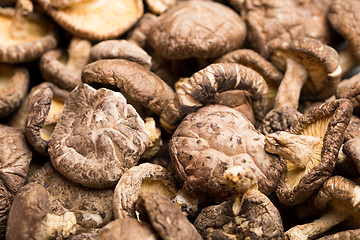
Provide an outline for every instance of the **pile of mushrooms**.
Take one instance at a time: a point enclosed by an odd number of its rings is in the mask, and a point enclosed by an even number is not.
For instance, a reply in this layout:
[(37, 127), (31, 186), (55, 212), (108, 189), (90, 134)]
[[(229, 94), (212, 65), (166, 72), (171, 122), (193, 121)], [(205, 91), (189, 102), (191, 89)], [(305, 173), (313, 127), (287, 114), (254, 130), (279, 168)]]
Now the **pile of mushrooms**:
[(0, 239), (14, 240), (41, 239), (100, 239), (198, 240), (273, 239), (300, 240), (323, 239), (360, 239), (360, 2), (356, 0), (230, 0), (226, 1), (200, 0), (0, 0), (0, 129)]

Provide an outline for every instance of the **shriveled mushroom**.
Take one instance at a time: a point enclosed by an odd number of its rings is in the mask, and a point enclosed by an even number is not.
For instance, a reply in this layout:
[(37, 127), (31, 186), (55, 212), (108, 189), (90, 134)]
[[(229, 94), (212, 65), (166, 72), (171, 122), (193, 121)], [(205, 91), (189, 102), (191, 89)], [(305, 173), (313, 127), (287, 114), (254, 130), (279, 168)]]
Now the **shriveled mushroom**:
[(68, 96), (69, 92), (65, 90), (56, 87), (53, 83), (45, 82), (37, 86), (32, 89), (29, 95), (29, 101), (27, 111), (25, 115), (25, 133), (27, 138), (36, 151), (43, 155), (48, 155), (48, 142), (55, 127), (62, 114), (63, 107)]
[(33, 9), (33, 6), (30, 0), (18, 0), (15, 9), (11, 8), (0, 8), (0, 12), (2, 29), (0, 37), (0, 62), (11, 63), (20, 63), (34, 60), (40, 57), (42, 53), (57, 46), (57, 36), (54, 24), (46, 19), (45, 17), (35, 13), (32, 13)]
[(29, 78), (29, 73), (26, 68), (18, 67), (6, 64), (0, 64), (0, 118), (7, 116), (14, 112), (20, 105), (24, 99), (27, 93), (29, 86), (30, 79)]
[(113, 206), (115, 218), (136, 217), (135, 208), (135, 204), (139, 194), (142, 192), (151, 192), (161, 194), (169, 198), (170, 200), (174, 196), (178, 189), (177, 182), (173, 175), (163, 167), (159, 165), (148, 163), (144, 163), (137, 166), (133, 167), (123, 174), (115, 188), (114, 197), (114, 206)]
[(71, 41), (67, 50), (67, 53), (62, 49), (51, 50), (42, 55), (40, 62), (40, 67), (41, 73), (45, 80), (51, 82), (55, 84), (61, 88), (66, 89), (70, 91), (74, 89), (77, 85), (81, 83), (81, 72), (84, 67), (89, 61), (89, 56), (91, 48), (91, 43), (87, 40), (74, 37)]
[(257, 189), (257, 178), (251, 170), (240, 166), (236, 166), (226, 170), (223, 175), (228, 185), (236, 189), (236, 194), (232, 199), (217, 205), (208, 207), (202, 210), (195, 220), (194, 225), (201, 234), (204, 239), (284, 239), (284, 231), (281, 217), (279, 212), (269, 199)]
[(150, 138), (148, 135), (143, 121), (132, 106), (127, 104), (125, 99), (120, 93), (105, 89), (96, 90), (86, 84), (81, 84), (72, 91), (64, 106), (62, 115), (55, 128), (48, 143), (49, 147), (48, 150), (52, 163), (56, 169), (68, 178), (85, 186), (97, 188), (107, 188), (115, 185), (125, 171), (135, 165), (146, 148), (150, 143)]
[(343, 147), (343, 151), (355, 164), (358, 173), (360, 173), (360, 147), (359, 149), (360, 143), (360, 137), (356, 137), (344, 143)]
[(101, 228), (113, 219), (112, 206), (112, 201), (113, 189), (107, 189), (103, 190), (86, 188), (67, 179), (54, 169), (50, 163), (47, 163), (29, 179), (29, 183), (23, 187), (14, 199), (14, 203), (10, 211), (7, 229), (7, 239), (49, 239), (54, 238), (61, 239), (87, 231), (93, 228)]
[(230, 8), (222, 4), (210, 1), (186, 1), (184, 2), (179, 2), (175, 5), (159, 16), (158, 20), (154, 24), (151, 32), (148, 38), (150, 45), (162, 56), (167, 59), (184, 59), (192, 57), (203, 58), (215, 58), (240, 47), (245, 40), (246, 32), (246, 25), (238, 14)]
[(135, 24), (138, 19), (143, 15), (143, 2), (140, 0), (94, 0), (90, 1), (86, 0), (77, 0), (73, 1), (61, 0), (56, 4), (53, 3), (56, 1), (40, 0), (38, 2), (53, 19), (62, 27), (74, 35), (79, 37), (98, 41), (115, 38), (124, 33)]
[(210, 65), (194, 74), (188, 79), (181, 84), (176, 92), (175, 98), (172, 99), (161, 114), (161, 123), (164, 128), (169, 131), (173, 130), (182, 119), (188, 114), (194, 112), (203, 106), (211, 104), (219, 104), (221, 101), (221, 93), (226, 96), (226, 92), (230, 90), (243, 90), (237, 93), (242, 99), (235, 102), (244, 104), (242, 111), (250, 120), (260, 119), (264, 116), (266, 108), (268, 87), (263, 77), (255, 71), (242, 65), (235, 63), (216, 63)]
[(353, 108), (356, 108), (360, 106), (360, 72), (349, 79), (342, 80), (339, 84), (336, 91), (336, 98), (340, 99), (341, 98), (346, 98), (350, 100), (353, 106)]
[(289, 132), (282, 131), (273, 133), (266, 135), (265, 144), (265, 151), (279, 155), (280, 159), (286, 163), (287, 167), (287, 173), (283, 174), (277, 187), (276, 194), (282, 204), (289, 205), (295, 205), (301, 203), (319, 188), (323, 184), (326, 179), (330, 177), (335, 165), (335, 160), (337, 156), (344, 139), (344, 132), (349, 123), (352, 112), (352, 106), (349, 100), (343, 99), (324, 103), (313, 108), (309, 111), (301, 116), (291, 127)]
[(353, 115), (350, 120), (350, 122), (344, 133), (345, 137), (344, 141), (347, 141), (353, 138), (360, 137), (360, 119), (357, 117)]

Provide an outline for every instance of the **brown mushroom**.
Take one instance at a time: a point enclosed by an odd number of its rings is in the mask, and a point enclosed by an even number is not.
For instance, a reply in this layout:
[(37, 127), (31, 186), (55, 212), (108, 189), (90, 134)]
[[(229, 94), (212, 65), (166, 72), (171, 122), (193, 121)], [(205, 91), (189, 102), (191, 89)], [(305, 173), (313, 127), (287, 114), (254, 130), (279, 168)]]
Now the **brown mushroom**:
[(179, 2), (175, 5), (159, 16), (158, 20), (154, 24), (151, 32), (148, 38), (150, 45), (162, 56), (167, 59), (184, 59), (192, 57), (203, 58), (215, 58), (240, 47), (245, 40), (246, 32), (246, 25), (238, 14), (230, 8), (222, 4), (210, 1), (186, 1), (184, 2)]
[(151, 28), (157, 19), (157, 18), (158, 17), (153, 14), (146, 12), (138, 21), (131, 31), (129, 31), (126, 38), (129, 41), (134, 43), (138, 45), (139, 47), (144, 48), (147, 42), (148, 35), (151, 33)]
[(91, 43), (87, 40), (74, 37), (71, 41), (67, 50), (67, 54), (63, 49), (50, 50), (43, 54), (39, 62), (41, 73), (45, 80), (51, 82), (55, 84), (61, 88), (66, 89), (70, 91), (74, 89), (77, 85), (81, 83), (81, 72), (85, 65), (88, 63), (91, 46)]
[(158, 15), (163, 13), (171, 7), (175, 5), (176, 4), (176, 0), (145, 0), (145, 2), (149, 10), (153, 13)]
[(350, 230), (344, 231), (329, 235), (320, 238), (317, 240), (339, 240), (350, 239), (348, 240), (357, 239), (360, 235), (360, 229), (356, 229), (354, 230)]
[(132, 106), (127, 104), (125, 99), (121, 93), (111, 91), (103, 88), (96, 90), (86, 84), (81, 84), (72, 91), (64, 106), (62, 115), (55, 128), (48, 143), (48, 150), (52, 163), (56, 169), (68, 178), (85, 186), (97, 188), (107, 188), (115, 185), (125, 171), (135, 165), (146, 148), (150, 143), (150, 139), (148, 135), (143, 121)]
[(18, 108), (19, 108), (27, 93), (29, 86), (30, 79), (29, 78), (29, 73), (26, 68), (18, 67), (6, 64), (0, 64), (0, 118), (7, 116), (14, 112)]
[(86, 232), (75, 235), (68, 238), (68, 240), (94, 240), (98, 235), (101, 229), (99, 228), (94, 228), (96, 229), (92, 229)]
[(2, 29), (0, 49), (0, 62), (11, 63), (19, 63), (31, 61), (38, 58), (46, 51), (57, 46), (57, 37), (54, 24), (43, 16), (32, 12), (33, 6), (30, 0), (18, 0), (15, 9), (11, 8), (0, 8), (0, 12)]
[(279, 155), (280, 159), (286, 163), (286, 174), (282, 175), (276, 190), (277, 197), (279, 198), (280, 202), (286, 205), (295, 205), (301, 203), (319, 188), (323, 184), (326, 179), (330, 177), (335, 165), (335, 161), (344, 139), (344, 132), (349, 123), (352, 111), (351, 101), (344, 99), (324, 103), (313, 108), (299, 118), (291, 127), (289, 132), (282, 131), (273, 133), (266, 135), (265, 144), (265, 151)]
[(360, 106), (360, 72), (349, 79), (342, 80), (339, 84), (336, 91), (336, 98), (340, 99), (341, 98), (346, 98), (350, 100), (353, 106), (353, 108), (356, 108)]
[(139, 194), (142, 192), (151, 192), (161, 194), (169, 198), (170, 200), (174, 196), (178, 189), (176, 185), (177, 182), (172, 174), (163, 167), (159, 165), (148, 163), (144, 163), (137, 166), (133, 167), (124, 173), (115, 187), (113, 207), (114, 214), (114, 218), (136, 217), (135, 208), (135, 204)]
[(83, 38), (99, 41), (118, 37), (124, 33), (135, 24), (138, 19), (143, 15), (143, 2), (140, 0), (98, 0), (90, 1), (84, 0), (66, 1), (61, 1), (57, 4), (53, 4), (56, 1), (40, 0), (38, 2), (47, 13), (63, 28), (74, 35)]
[(203, 209), (197, 217), (194, 224), (197, 229), (201, 234), (204, 239), (284, 239), (284, 231), (281, 217), (279, 212), (270, 200), (262, 193), (257, 188), (257, 178), (251, 170), (240, 166), (236, 166), (226, 170), (223, 175), (228, 185), (236, 189), (236, 194), (233, 198), (218, 205), (211, 206)]
[(360, 173), (360, 147), (359, 149), (360, 143), (360, 137), (356, 137), (346, 142), (343, 146), (343, 150), (344, 154), (350, 158), (355, 164), (358, 173)]
[(56, 87), (53, 83), (45, 82), (37, 86), (32, 89), (29, 95), (29, 100), (28, 107), (27, 111), (25, 115), (25, 133), (27, 138), (29, 142), (35, 149), (39, 153), (43, 155), (48, 155), (48, 142), (55, 127), (62, 114), (63, 107), (67, 98), (70, 93), (65, 90)]
[(357, 117), (353, 115), (350, 120), (350, 122), (344, 133), (345, 137), (344, 141), (347, 141), (353, 138), (360, 137), (360, 119)]
[(210, 65), (194, 74), (182, 84), (176, 92), (175, 98), (171, 100), (162, 113), (160, 121), (165, 130), (172, 131), (182, 119), (188, 114), (194, 112), (203, 106), (211, 104), (217, 104), (221, 101), (218, 100), (220, 94), (226, 94), (226, 91), (233, 90), (242, 90), (242, 92), (236, 92), (242, 96), (242, 101), (237, 100), (237, 104), (241, 102), (245, 106), (242, 112), (250, 119), (262, 119), (265, 113), (267, 100), (267, 84), (261, 75), (249, 68), (236, 63), (216, 63)]
[(145, 221), (147, 220), (155, 230), (162, 239), (167, 240), (172, 240), (170, 239), (179, 240), (185, 239), (194, 240), (200, 240), (202, 239), (200, 235), (195, 228), (177, 206), (168, 198), (162, 195), (156, 194), (158, 193), (141, 192), (136, 203), (135, 208), (139, 213), (139, 217)]

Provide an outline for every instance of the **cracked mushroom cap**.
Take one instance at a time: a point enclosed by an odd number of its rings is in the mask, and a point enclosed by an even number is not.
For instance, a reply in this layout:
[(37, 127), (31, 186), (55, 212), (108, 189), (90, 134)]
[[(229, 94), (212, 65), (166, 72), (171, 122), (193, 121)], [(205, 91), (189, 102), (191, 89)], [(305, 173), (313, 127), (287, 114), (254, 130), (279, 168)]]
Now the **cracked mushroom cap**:
[(14, 112), (20, 106), (22, 102), (25, 98), (28, 90), (30, 81), (29, 77), (29, 73), (27, 69), (20, 67), (16, 67), (12, 65), (4, 64), (0, 64), (0, 118), (7, 116)]
[(133, 167), (123, 174), (115, 188), (114, 197), (114, 204), (113, 208), (115, 218), (136, 217), (135, 210), (135, 204), (138, 198), (138, 195), (142, 192), (151, 192), (160, 194), (165, 196), (170, 199), (174, 197), (178, 189), (177, 182), (173, 175), (166, 169), (160, 165), (148, 163), (144, 163)]
[(88, 63), (91, 46), (91, 43), (87, 40), (74, 37), (71, 41), (66, 53), (64, 49), (57, 49), (48, 51), (43, 54), (39, 62), (41, 74), (45, 80), (51, 82), (55, 84), (61, 88), (71, 91), (78, 85), (82, 82), (81, 79), (81, 72), (85, 65)]
[(38, 2), (53, 19), (63, 28), (74, 35), (79, 37), (97, 41), (109, 39), (118, 37), (132, 27), (143, 14), (143, 2), (140, 0), (98, 0), (88, 1), (84, 0), (78, 1), (67, 1), (63, 0), (57, 1), (59, 4), (55, 4), (56, 1), (39, 0)]
[(97, 61), (103, 59), (123, 59), (138, 63), (142, 65), (146, 66), (150, 65), (151, 61), (151, 57), (140, 47), (134, 43), (126, 40), (107, 40), (99, 43), (95, 45), (91, 48), (89, 61), (92, 62)]
[[(46, 51), (55, 48), (58, 42), (55, 26), (49, 19), (36, 13), (30, 13), (32, 10), (32, 4), (28, 4), (29, 0), (18, 0), (16, 9), (10, 8), (0, 8), (0, 23), (2, 30), (0, 37), (0, 62), (9, 63), (19, 63), (32, 61), (38, 58)], [(21, 6), (22, 2), (26, 2), (26, 8)], [(26, 16), (22, 15), (25, 11), (29, 14)]]
[(181, 211), (179, 207), (168, 198), (162, 195), (155, 193), (141, 192), (136, 203), (135, 208), (139, 213), (139, 217), (142, 221), (149, 222), (152, 227), (158, 234), (162, 239), (169, 239), (180, 240), (184, 239), (195, 240), (201, 240), (202, 238), (193, 225)]
[[(36, 172), (29, 180), (28, 184), (21, 188), (19, 194), (15, 197), (13, 206), (10, 211), (7, 229), (7, 239), (49, 239), (57, 237), (64, 238), (87, 231), (94, 228), (101, 228), (113, 219), (112, 206), (112, 201), (113, 189), (107, 189), (103, 190), (86, 188), (67, 179), (54, 169), (50, 163), (46, 163), (43, 167)], [(24, 227), (19, 231), (19, 225)]]
[(211, 105), (202, 108), (196, 112), (186, 116), (175, 131), (169, 144), (169, 150), (172, 161), (178, 174), (184, 182), (184, 187), (192, 192), (196, 192), (199, 194), (222, 198), (226, 198), (234, 194), (234, 190), (227, 185), (222, 177), (225, 170), (231, 167), (240, 165), (252, 169), (259, 180), (259, 190), (267, 195), (274, 190), (285, 167), (275, 155), (266, 153), (264, 149), (265, 137), (258, 132), (247, 118), (243, 114), (228, 107), (219, 105)]
[(339, 84), (337, 88), (336, 94), (336, 98), (340, 99), (341, 98), (346, 98), (350, 100), (353, 106), (353, 108), (359, 107), (360, 105), (360, 73), (355, 75), (349, 79), (342, 80)]
[(171, 87), (156, 75), (137, 63), (121, 59), (104, 59), (106, 60), (101, 60), (88, 64), (84, 69), (82, 73), (82, 81), (90, 85), (103, 86), (112, 86), (118, 88), (123, 95), (132, 102), (139, 103), (156, 114), (160, 115), (169, 102), (174, 96), (174, 92)]
[(308, 76), (306, 81), (301, 88), (301, 98), (309, 100), (324, 100), (335, 94), (339, 82), (341, 78), (341, 68), (339, 63), (338, 54), (335, 49), (317, 40), (308, 38), (302, 38), (290, 42), (282, 41), (281, 40), (272, 42), (269, 46), (269, 50), (272, 62), (278, 69), (285, 70), (287, 63), (287, 59), (291, 59), (303, 66), (306, 70)]
[(85, 186), (97, 188), (107, 188), (115, 185), (125, 171), (135, 165), (146, 148), (150, 143), (150, 139), (145, 128), (145, 124), (136, 111), (132, 106), (126, 103), (126, 99), (120, 93), (105, 89), (96, 90), (86, 84), (81, 84), (72, 91), (64, 106), (62, 115), (55, 128), (48, 144), (48, 150), (52, 163), (56, 169), (69, 179)]
[(24, 183), (26, 178), (30, 162), (32, 159), (32, 153), (23, 133), (20, 131), (8, 126), (0, 124), (0, 176), (1, 182), (0, 187), (1, 203), (0, 207), (1, 211), (0, 218), (0, 237), (4, 237), (7, 221), (8, 211), (9, 211), (13, 198)]
[(230, 90), (243, 90), (244, 98), (242, 102), (247, 102), (246, 99), (250, 98), (250, 106), (245, 110), (250, 112), (244, 114), (252, 116), (259, 120), (264, 116), (266, 110), (267, 100), (267, 95), (268, 87), (263, 77), (252, 69), (236, 63), (216, 63), (210, 65), (194, 74), (180, 85), (176, 92), (175, 96), (166, 107), (161, 116), (160, 122), (165, 129), (170, 131), (175, 128), (178, 123), (188, 114), (194, 112), (204, 106), (212, 104), (219, 104), (219, 95), (223, 94)]
[(25, 133), (27, 138), (29, 142), (35, 149), (39, 153), (46, 156), (48, 155), (48, 142), (55, 127), (59, 119), (60, 119), (64, 104), (69, 94), (66, 90), (61, 89), (57, 87), (53, 84), (48, 82), (45, 82), (37, 86), (32, 89), (29, 95), (29, 101), (27, 110), (25, 116)]
[(152, 47), (158, 51), (160, 55), (167, 59), (184, 59), (193, 57), (200, 58), (215, 58), (235, 49), (240, 48), (245, 39), (246, 33), (246, 25), (238, 14), (230, 8), (222, 4), (210, 1), (190, 1), (178, 3), (159, 16), (158, 20), (153, 26), (152, 31), (148, 37), (148, 41)]
[(349, 100), (343, 99), (324, 103), (313, 108), (309, 111), (301, 116), (291, 127), (289, 132), (277, 132), (266, 135), (265, 151), (276, 154), (287, 164), (287, 173), (283, 174), (277, 187), (276, 193), (281, 203), (288, 205), (295, 205), (301, 203), (319, 188), (327, 178), (329, 178), (335, 166), (335, 160), (337, 156), (344, 139), (344, 133), (349, 123), (352, 112), (352, 106)]

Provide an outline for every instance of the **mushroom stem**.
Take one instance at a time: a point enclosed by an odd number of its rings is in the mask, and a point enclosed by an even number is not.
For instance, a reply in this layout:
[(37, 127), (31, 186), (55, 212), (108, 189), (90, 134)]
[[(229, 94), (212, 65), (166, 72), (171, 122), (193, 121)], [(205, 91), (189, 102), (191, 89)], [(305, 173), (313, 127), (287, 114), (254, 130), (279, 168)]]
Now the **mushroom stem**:
[(342, 69), (342, 74), (345, 75), (351, 71), (351, 70), (357, 66), (359, 62), (358, 61), (353, 53), (353, 50), (351, 46), (349, 45), (347, 45), (339, 54), (339, 59), (340, 65)]
[(310, 223), (296, 226), (288, 230), (285, 235), (288, 240), (304, 240), (313, 239), (325, 232), (334, 226), (345, 220), (345, 219), (351, 214), (343, 209), (334, 208), (329, 212), (328, 212), (318, 219), (317, 219)]
[(78, 77), (80, 80), (82, 70), (84, 67), (88, 62), (91, 49), (91, 45), (90, 41), (87, 40), (74, 37), (71, 41), (68, 50), (68, 55), (69, 57), (66, 65), (70, 70), (70, 71), (75, 73)]
[(306, 81), (308, 77), (308, 73), (303, 65), (290, 58), (286, 59), (286, 71), (282, 80), (279, 86), (278, 91), (275, 98), (274, 108), (279, 109), (283, 107), (291, 107), (297, 109), (301, 91), (302, 87)]
[(14, 16), (13, 16), (10, 29), (10, 36), (14, 39), (26, 39), (28, 36), (28, 30), (27, 25), (28, 21), (27, 21), (26, 17), (29, 13), (33, 11), (33, 5), (31, 1), (29, 0), (18, 0), (16, 4)]
[(199, 209), (198, 207), (200, 202), (200, 198), (202, 198), (202, 196), (197, 195), (199, 194), (192, 193), (183, 189), (181, 189), (181, 190), (177, 192), (175, 197), (171, 200), (176, 204), (177, 204), (185, 215), (194, 216), (198, 213)]

